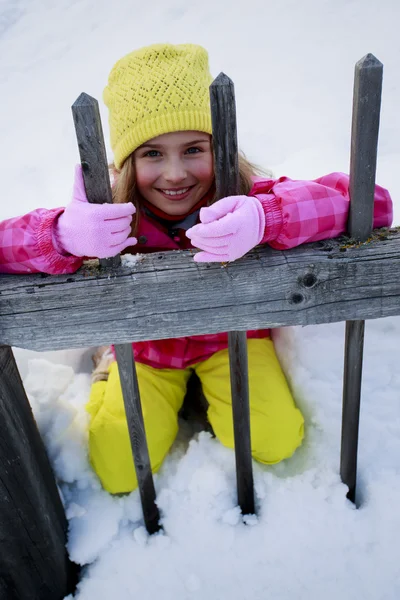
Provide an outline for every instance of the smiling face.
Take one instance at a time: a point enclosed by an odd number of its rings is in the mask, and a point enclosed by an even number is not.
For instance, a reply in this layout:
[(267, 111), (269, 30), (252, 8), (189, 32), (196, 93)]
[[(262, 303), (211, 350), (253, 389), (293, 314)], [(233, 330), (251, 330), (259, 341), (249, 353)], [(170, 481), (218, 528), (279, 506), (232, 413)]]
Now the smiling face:
[(211, 144), (211, 138), (209, 134), (196, 131), (181, 131), (164, 134), (150, 140), (134, 151), (134, 159), (137, 187), (140, 194), (150, 203), (167, 214), (173, 216), (180, 216), (188, 213), (202, 198), (210, 189), (214, 181), (213, 158)]

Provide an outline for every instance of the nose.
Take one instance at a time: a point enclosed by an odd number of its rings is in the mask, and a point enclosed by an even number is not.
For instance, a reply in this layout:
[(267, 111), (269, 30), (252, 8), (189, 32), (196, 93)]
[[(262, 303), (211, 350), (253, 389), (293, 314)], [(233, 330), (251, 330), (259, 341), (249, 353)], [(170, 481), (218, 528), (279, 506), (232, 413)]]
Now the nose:
[(184, 162), (179, 158), (174, 158), (167, 162), (165, 171), (164, 172), (164, 178), (168, 183), (175, 184), (180, 183), (186, 179), (187, 173)]

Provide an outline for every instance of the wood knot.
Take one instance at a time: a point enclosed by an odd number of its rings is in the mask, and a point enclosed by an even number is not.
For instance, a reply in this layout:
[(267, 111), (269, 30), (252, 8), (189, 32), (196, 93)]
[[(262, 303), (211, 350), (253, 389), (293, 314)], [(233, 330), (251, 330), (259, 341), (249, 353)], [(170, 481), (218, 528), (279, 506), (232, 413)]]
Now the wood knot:
[(304, 300), (304, 296), (300, 293), (293, 293), (289, 300), (291, 304), (299, 304), (303, 302)]
[(317, 277), (312, 273), (309, 273), (305, 274), (301, 281), (302, 285), (307, 288), (311, 288), (316, 285), (317, 281)]

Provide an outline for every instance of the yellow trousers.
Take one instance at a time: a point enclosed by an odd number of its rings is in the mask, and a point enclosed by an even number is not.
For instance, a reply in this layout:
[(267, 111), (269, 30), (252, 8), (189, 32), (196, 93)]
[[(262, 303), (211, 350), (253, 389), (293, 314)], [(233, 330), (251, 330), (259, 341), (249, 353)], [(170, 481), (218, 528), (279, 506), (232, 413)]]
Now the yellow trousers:
[[(209, 403), (208, 418), (218, 439), (227, 447), (234, 448), (234, 441), (228, 349), (216, 353), (208, 359), (186, 369), (156, 369), (140, 363), (136, 363), (139, 387), (152, 471), (158, 471), (176, 436), (178, 429), (178, 414), (183, 402), (189, 377), (194, 370), (201, 382), (204, 395)], [(296, 407), (275, 353), (273, 342), (269, 339), (248, 339), (249, 395), (252, 456), (261, 463), (272, 464), (291, 456), (302, 441), (304, 433), (304, 419)], [(136, 488), (137, 484), (117, 364), (113, 362), (109, 368), (108, 381), (99, 381), (93, 384), (87, 408), (90, 415), (89, 438), (89, 454), (92, 465), (99, 477), (104, 488), (111, 493), (129, 492)]]

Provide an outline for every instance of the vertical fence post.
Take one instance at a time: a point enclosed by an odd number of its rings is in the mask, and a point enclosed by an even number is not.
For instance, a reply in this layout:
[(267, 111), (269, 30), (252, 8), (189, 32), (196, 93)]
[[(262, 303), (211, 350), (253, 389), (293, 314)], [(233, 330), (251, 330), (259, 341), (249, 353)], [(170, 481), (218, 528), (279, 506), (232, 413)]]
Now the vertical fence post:
[[(160, 529), (158, 508), (155, 502), (155, 491), (148, 450), (132, 346), (131, 344), (119, 344), (115, 347), (126, 414), (134, 462), (142, 504), (145, 525), (149, 533), (154, 533)], [(72, 109), (81, 161), (86, 193), (89, 202), (95, 203), (112, 202), (112, 196), (103, 133), (97, 100), (83, 92), (74, 103)], [(100, 261), (101, 266), (114, 267), (120, 265), (120, 256)]]
[[(371, 233), (373, 225), (373, 209), (381, 97), (383, 64), (371, 54), (368, 54), (356, 63), (354, 84), (350, 171), (350, 210), (348, 228), (350, 236), (359, 241), (366, 241)], [(346, 321), (344, 369), (342, 426), (340, 472), (342, 480), (349, 488), (347, 496), (352, 502), (356, 503), (357, 455), (363, 354), (365, 321)]]
[(0, 598), (6, 600), (60, 600), (74, 591), (78, 574), (78, 567), (69, 560), (66, 548), (67, 536), (67, 521), (52, 470), (32, 413), (11, 348), (0, 344), (0, 572)]
[[(78, 144), (79, 151), (86, 194), (89, 202), (97, 204), (112, 203), (112, 195), (103, 133), (97, 100), (83, 92), (72, 105), (72, 111)], [(116, 267), (120, 265), (120, 255), (100, 260), (100, 266), (105, 267)]]
[[(238, 502), (243, 514), (254, 514), (254, 492), (251, 449), (247, 348), (247, 341), (246, 332), (239, 332), (233, 331), (228, 333), (233, 419), (238, 497)], [(216, 191), (216, 198), (239, 194), (238, 152), (235, 99), (233, 82), (224, 73), (220, 74), (210, 86), (210, 94), (213, 136), (213, 144), (215, 167)]]
[(129, 432), (142, 506), (143, 513), (147, 531), (151, 534), (160, 530), (158, 508), (155, 502), (155, 491), (148, 450), (141, 403), (134, 357), (131, 344), (116, 344), (115, 349), (124, 400)]

